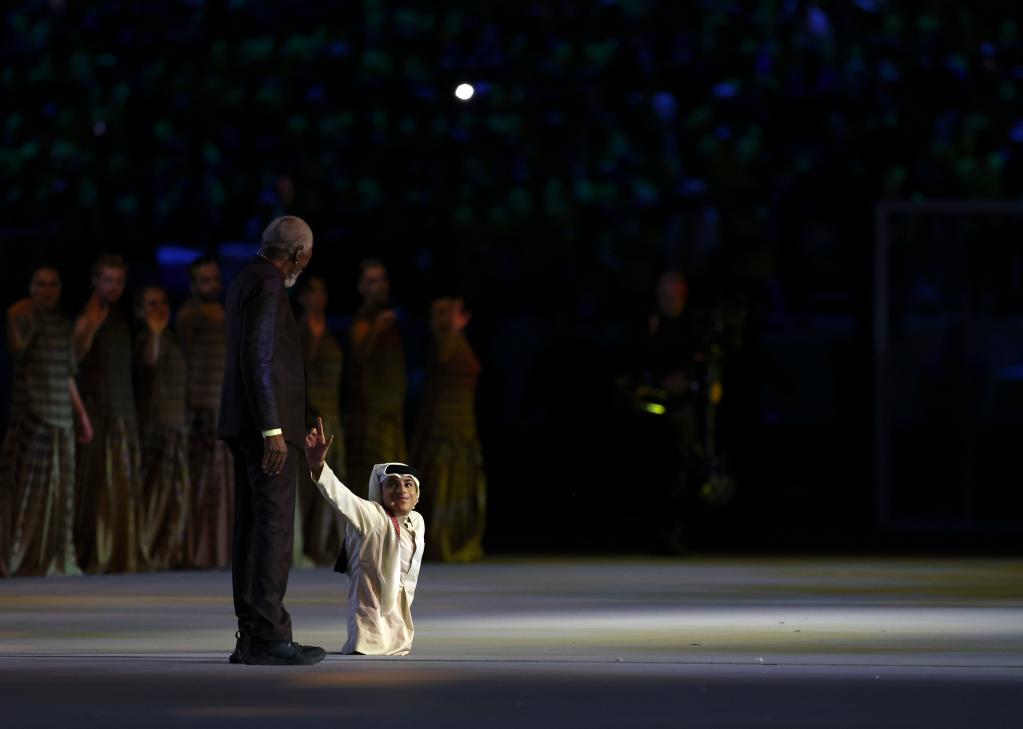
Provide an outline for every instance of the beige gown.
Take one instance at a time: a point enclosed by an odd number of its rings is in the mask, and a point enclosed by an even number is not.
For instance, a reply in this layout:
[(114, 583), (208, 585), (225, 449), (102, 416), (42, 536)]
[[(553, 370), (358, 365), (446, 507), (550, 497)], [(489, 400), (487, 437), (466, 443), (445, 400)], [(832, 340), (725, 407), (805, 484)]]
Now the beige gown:
[(151, 366), (144, 361), (144, 351), (152, 334), (146, 331), (139, 336), (136, 345), (136, 377), (141, 445), (141, 458), (144, 506), (144, 520), (142, 526), (142, 542), (153, 569), (167, 569), (185, 566), (186, 560), (191, 494), (187, 449), (187, 426), (185, 410), (185, 360), (173, 332), (166, 330), (160, 335), (158, 359)]
[(105, 320), (95, 335), (91, 348), (79, 365), (78, 386), (87, 411), (90, 415), (95, 433), (92, 443), (78, 448), (75, 540), (80, 566), (90, 573), (131, 572), (149, 569), (149, 560), (142, 543), (143, 501), (141, 490), (140, 449), (132, 379), (132, 342), (127, 322), (118, 309), (111, 307)]
[[(303, 347), (306, 354), (307, 391), (311, 410), (323, 419), (325, 432), (334, 434), (336, 440), (327, 455), (327, 463), (335, 473), (346, 474), (345, 443), (341, 424), (339, 403), (343, 361), (343, 352), (337, 339), (327, 330), (314, 342), (309, 326), (302, 326)], [(340, 514), (321, 496), (312, 482), (307, 479), (300, 479), (298, 501), (305, 555), (316, 564), (333, 565), (341, 548), (344, 534), (344, 521)]]
[[(407, 450), (404, 428), (404, 403), (407, 383), (402, 339), (396, 322), (378, 335), (373, 350), (361, 355), (353, 344), (353, 355), (348, 363), (350, 375), (347, 379), (345, 411), (347, 443), (348, 473), (347, 482), (358, 485), (367, 483), (374, 464), (394, 461), (404, 462)], [(360, 320), (371, 324), (379, 310), (363, 307), (354, 315), (353, 328)], [(359, 496), (366, 496), (359, 485)]]
[(487, 484), (475, 415), (475, 398), (480, 365), (468, 341), (460, 334), (450, 357), (445, 362), (435, 356), (428, 371), (420, 413), (413, 438), (411, 463), (419, 469), (424, 489), (419, 507), (429, 525), (426, 558), (451, 562), (469, 562), (483, 557), (482, 541), (485, 529)]
[(79, 575), (74, 543), (75, 437), (72, 403), (67, 381), (76, 373), (70, 324), (59, 312), (38, 312), (34, 324), (27, 332), (28, 340), (25, 348), (14, 356), (14, 383), (11, 415), (0, 453), (0, 495), (7, 515), (2, 526), (10, 528), (2, 547), (10, 547), (5, 566), (14, 575)]
[(225, 339), (224, 323), (211, 320), (202, 314), (199, 300), (191, 299), (182, 306), (177, 319), (177, 331), (187, 365), (187, 407), (189, 472), (192, 494), (187, 560), (192, 566), (200, 568), (224, 568), (230, 566), (232, 550), (234, 507), (234, 470), (233, 459), (227, 445), (216, 437), (216, 429), (224, 367)]

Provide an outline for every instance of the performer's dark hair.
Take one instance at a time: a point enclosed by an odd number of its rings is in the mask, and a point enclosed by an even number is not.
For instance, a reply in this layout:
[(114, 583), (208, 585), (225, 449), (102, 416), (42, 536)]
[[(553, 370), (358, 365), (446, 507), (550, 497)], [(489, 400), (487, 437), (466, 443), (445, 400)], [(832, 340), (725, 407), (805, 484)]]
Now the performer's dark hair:
[(215, 264), (219, 265), (219, 260), (214, 256), (205, 254), (196, 258), (188, 265), (187, 270), (190, 279), (194, 280), (198, 268), (206, 265)]
[(158, 290), (163, 292), (169, 299), (169, 295), (166, 289), (162, 286), (158, 284), (146, 284), (135, 290), (134, 301), (134, 309), (137, 315), (141, 314), (141, 310), (143, 305), (146, 292), (150, 290)]
[(323, 275), (316, 273), (318, 274), (313, 274), (303, 277), (298, 293), (300, 295), (305, 292), (313, 281), (321, 281), (329, 292), (329, 286), (326, 279)]
[(386, 269), (386, 266), (382, 260), (374, 257), (370, 257), (362, 260), (359, 265), (360, 276), (370, 269), (378, 267)]
[(461, 289), (455, 287), (449, 288), (442, 287), (435, 290), (430, 298), (430, 308), (438, 301), (442, 299), (448, 299), (454, 301), (460, 301), (462, 310), (468, 313), (472, 311), (469, 300), (463, 293)]
[(45, 270), (51, 270), (57, 275), (58, 283), (62, 285), (62, 276), (58, 267), (49, 263), (45, 263), (33, 266), (31, 273), (29, 277), (30, 282), (38, 272)]
[(688, 280), (682, 271), (675, 269), (669, 269), (662, 272), (658, 279), (658, 283), (670, 281), (687, 284)]
[(126, 271), (127, 267), (124, 257), (118, 254), (104, 253), (99, 256), (94, 262), (92, 268), (92, 272), (93, 276), (98, 276), (101, 272), (103, 268), (114, 268)]

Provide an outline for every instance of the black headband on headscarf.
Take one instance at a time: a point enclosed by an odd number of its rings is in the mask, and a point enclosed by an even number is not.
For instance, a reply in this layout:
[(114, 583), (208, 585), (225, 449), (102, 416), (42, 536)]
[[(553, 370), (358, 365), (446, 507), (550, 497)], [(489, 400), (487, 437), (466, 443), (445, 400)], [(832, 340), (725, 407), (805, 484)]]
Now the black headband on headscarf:
[(418, 471), (414, 468), (405, 464), (391, 463), (386, 468), (384, 472), (387, 475), (409, 475), (413, 477), (418, 481), (421, 481)]

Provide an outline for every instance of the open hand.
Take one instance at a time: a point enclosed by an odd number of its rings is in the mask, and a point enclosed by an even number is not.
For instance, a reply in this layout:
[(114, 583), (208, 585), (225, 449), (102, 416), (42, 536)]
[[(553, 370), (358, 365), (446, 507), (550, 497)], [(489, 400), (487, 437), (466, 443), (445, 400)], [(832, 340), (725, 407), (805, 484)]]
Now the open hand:
[(397, 313), (392, 309), (388, 309), (378, 313), (375, 318), (373, 324), (375, 330), (378, 334), (391, 326), (397, 321)]
[(169, 311), (164, 310), (162, 311), (151, 311), (146, 316), (146, 322), (149, 329), (152, 333), (157, 335), (162, 333), (167, 327), (169, 323)]
[(306, 436), (306, 440), (307, 458), (310, 466), (310, 470), (317, 473), (322, 469), (324, 462), (326, 453), (334, 441), (333, 433), (328, 439), (325, 435), (322, 417), (317, 417), (317, 426), (309, 431)]
[(211, 322), (220, 323), (225, 320), (225, 314), (224, 307), (218, 302), (205, 302), (201, 304), (201, 311), (203, 316)]
[(465, 310), (464, 305), (464, 300), (460, 298), (456, 300), (454, 310), (452, 322), (453, 333), (457, 334), (463, 332), (471, 320), (471, 313)]
[(98, 328), (104, 322), (107, 317), (109, 306), (107, 302), (94, 293), (90, 298), (85, 309), (84, 315), (87, 320), (94, 328)]
[(24, 298), (9, 307), (8, 312), (8, 316), (12, 319), (20, 323), (29, 320), (34, 314), (34, 301), (30, 298)]

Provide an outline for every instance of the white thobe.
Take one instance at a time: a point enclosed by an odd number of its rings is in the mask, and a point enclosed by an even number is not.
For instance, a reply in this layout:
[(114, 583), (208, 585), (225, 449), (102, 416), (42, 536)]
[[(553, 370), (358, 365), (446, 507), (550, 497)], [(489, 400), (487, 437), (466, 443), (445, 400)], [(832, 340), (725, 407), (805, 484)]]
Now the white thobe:
[(398, 520), (401, 536), (396, 534), (392, 518), (380, 503), (358, 497), (340, 481), (326, 464), (316, 482), (319, 490), (346, 518), (345, 548), (348, 556), (347, 571), (349, 578), (348, 605), (348, 638), (341, 652), (346, 654), (359, 653), (369, 655), (406, 655), (411, 652), (414, 629), (410, 608), (414, 598), (424, 549), (425, 524), (421, 515), (414, 511)]

